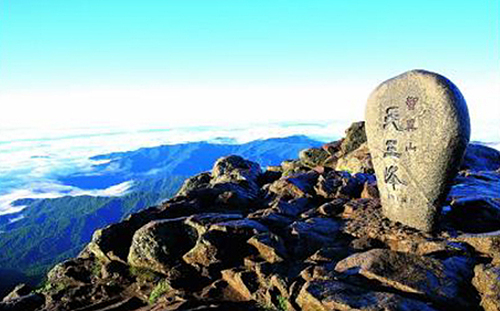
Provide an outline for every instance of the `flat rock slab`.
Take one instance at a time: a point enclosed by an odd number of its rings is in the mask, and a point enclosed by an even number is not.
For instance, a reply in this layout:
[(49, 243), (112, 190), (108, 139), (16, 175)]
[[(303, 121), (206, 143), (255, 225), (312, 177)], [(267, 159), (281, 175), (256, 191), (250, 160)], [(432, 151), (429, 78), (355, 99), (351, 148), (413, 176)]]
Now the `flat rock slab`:
[(413, 299), (400, 296), (392, 293), (371, 291), (345, 283), (333, 280), (324, 280), (320, 281), (315, 281), (307, 282), (302, 288), (296, 300), (302, 311), (328, 311), (332, 310), (353, 311), (376, 311), (374, 310), (395, 311), (403, 310), (410, 311), (431, 311), (436, 310), (424, 302)]
[[(443, 261), (431, 258), (408, 253), (396, 252), (385, 249), (374, 249), (369, 251), (352, 255), (337, 263), (335, 270), (342, 273), (351, 274), (359, 274), (369, 279), (378, 281), (383, 286), (399, 291), (417, 295), (426, 300), (430, 300), (447, 307), (453, 307), (458, 310), (470, 308), (473, 300), (470, 296), (471, 290), (469, 283), (472, 276), (472, 264), (464, 257), (451, 257)], [(447, 305), (452, 301), (452, 305)]]
[(467, 243), (468, 245), (472, 246), (477, 253), (485, 255), (493, 259), (492, 263), (500, 264), (500, 230), (492, 232), (484, 233), (471, 233), (463, 234), (451, 239), (451, 241), (455, 241)]
[(470, 124), (467, 106), (461, 93), (453, 83), (443, 76), (423, 70), (413, 70), (386, 81), (376, 88), (369, 97), (366, 109), (366, 134), (378, 183), (384, 214), (390, 219), (424, 231), (432, 231), (436, 215), (449, 189), (450, 183), (456, 174), (464, 155), (470, 136)]

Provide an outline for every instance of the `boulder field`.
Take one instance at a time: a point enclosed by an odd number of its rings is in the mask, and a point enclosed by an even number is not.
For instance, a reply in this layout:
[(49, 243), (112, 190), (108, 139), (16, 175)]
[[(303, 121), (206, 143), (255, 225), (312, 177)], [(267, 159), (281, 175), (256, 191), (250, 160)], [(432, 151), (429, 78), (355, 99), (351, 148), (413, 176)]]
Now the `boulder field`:
[(168, 310), (303, 310), (307, 311), (338, 310), (468, 310), (500, 310), (500, 152), (484, 146), (469, 144), (464, 161), (439, 214), (436, 231), (430, 232), (419, 231), (383, 217), (378, 191), (362, 121), (348, 128), (344, 139), (300, 152), (299, 159), (286, 161), (280, 165), (266, 168), (235, 155), (217, 160), (211, 171), (187, 179), (177, 195), (159, 206), (151, 207), (135, 214), (120, 222), (96, 231), (91, 241), (78, 256), (56, 265), (48, 274), (45, 286), (32, 290), (20, 285), (0, 303), (0, 310), (94, 311), (129, 310), (153, 311)]

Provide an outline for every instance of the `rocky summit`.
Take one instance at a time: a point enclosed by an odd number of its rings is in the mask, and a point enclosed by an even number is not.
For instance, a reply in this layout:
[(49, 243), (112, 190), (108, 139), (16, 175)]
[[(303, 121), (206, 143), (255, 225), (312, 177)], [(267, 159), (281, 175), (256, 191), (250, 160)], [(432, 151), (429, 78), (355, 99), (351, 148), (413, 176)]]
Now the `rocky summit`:
[(428, 231), (432, 230), (440, 207), (446, 197), (451, 180), (455, 177), (469, 141), (470, 125), (468, 111), (464, 98), (456, 86), (446, 78), (435, 73), (421, 70), (412, 70), (404, 73), (381, 84), (371, 94), (366, 107), (366, 122), (368, 143), (378, 181), (384, 215), (394, 221), (398, 221), (418, 229)]
[(379, 189), (367, 147), (364, 122), (357, 122), (347, 131), (344, 139), (300, 152), (299, 159), (285, 161), (281, 165), (266, 168), (238, 156), (227, 156), (216, 161), (212, 170), (188, 179), (176, 196), (161, 205), (143, 210), (120, 222), (98, 230), (79, 256), (57, 264), (48, 274), (44, 285), (34, 290), (22, 285), (15, 288), (0, 304), (0, 310), (78, 311), (131, 310), (143, 311), (178, 310), (304, 310), (308, 311), (335, 310), (442, 310), (500, 310), (500, 152), (484, 146), (469, 144), (464, 161), (440, 210), (432, 232), (420, 231), (385, 217), (380, 204)]

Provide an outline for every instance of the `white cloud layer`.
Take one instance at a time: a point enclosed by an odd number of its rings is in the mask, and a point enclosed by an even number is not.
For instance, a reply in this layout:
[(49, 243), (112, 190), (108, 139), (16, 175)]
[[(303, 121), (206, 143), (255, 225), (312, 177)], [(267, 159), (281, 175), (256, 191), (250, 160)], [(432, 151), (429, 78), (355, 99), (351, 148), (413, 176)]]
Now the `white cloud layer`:
[(83, 89), (50, 91), (12, 92), (0, 94), (0, 100), (10, 113), (0, 115), (0, 126), (5, 127), (33, 126), (39, 128), (50, 127), (55, 125), (63, 127), (79, 125), (83, 126), (94, 125), (126, 125), (130, 126), (161, 125), (169, 127), (175, 126), (212, 125), (231, 125), (252, 122), (265, 122), (304, 119), (317, 119), (317, 115), (328, 118), (357, 112), (351, 110), (337, 111), (342, 105), (365, 101), (368, 92), (355, 92), (344, 87), (328, 86), (274, 87), (259, 86), (253, 87), (231, 86), (179, 86), (175, 87), (156, 87), (136, 89), (132, 88), (122, 89)]
[(226, 137), (237, 143), (245, 143), (253, 140), (302, 134), (306, 134), (326, 141), (338, 138), (350, 122), (333, 122), (262, 124), (255, 124), (248, 126), (154, 129), (95, 128), (51, 129), (42, 131), (23, 129), (5, 131), (8, 135), (0, 138), (0, 207), (0, 214), (12, 213), (22, 210), (24, 206), (11, 206), (12, 201), (23, 198), (54, 198), (66, 195), (80, 195), (111, 196), (124, 194), (130, 188), (131, 182), (122, 183), (106, 189), (86, 191), (58, 183), (57, 177), (79, 172), (87, 172), (92, 170), (92, 165), (108, 163), (109, 160), (90, 161), (91, 156), (113, 152), (133, 150), (143, 147), (150, 147), (167, 144), (209, 140), (220, 137)]
[[(274, 84), (249, 85), (225, 84), (188, 85), (137, 87), (87, 87), (68, 89), (20, 90), (0, 91), (0, 100), (4, 112), (0, 116), (0, 128), (28, 126), (40, 129), (55, 127), (63, 128), (81, 126), (124, 126), (128, 128), (145, 127), (166, 127), (212, 125), (235, 125), (297, 120), (347, 120), (351, 121), (363, 119), (366, 100), (371, 92), (380, 81), (361, 79), (355, 82), (347, 80), (343, 81), (278, 85)], [(500, 120), (500, 78), (495, 76), (478, 79), (464, 79), (457, 82), (468, 103), (474, 123), (485, 119)]]
[[(90, 195), (111, 196), (124, 194), (131, 187), (131, 181), (105, 189), (85, 191), (55, 182), (58, 177), (78, 172), (88, 172), (92, 170), (92, 165), (103, 164), (110, 160), (94, 161), (88, 160), (91, 156), (113, 152), (133, 150), (140, 148), (194, 141), (209, 141), (218, 138), (227, 138), (232, 142), (243, 143), (258, 139), (304, 134), (323, 141), (331, 141), (339, 138), (354, 119), (343, 118), (333, 115), (331, 120), (308, 122), (282, 122), (278, 123), (260, 122), (250, 122), (228, 126), (194, 127), (121, 127), (48, 128), (41, 130), (35, 128), (0, 130), (0, 214), (12, 213), (21, 210), (22, 206), (14, 207), (10, 203), (21, 198), (52, 198), (67, 195)], [(473, 116), (473, 140), (488, 142), (490, 146), (500, 149), (499, 121), (494, 119), (475, 122)]]
[(29, 198), (37, 199), (56, 198), (67, 196), (79, 196), (83, 195), (98, 196), (120, 196), (126, 194), (128, 190), (132, 187), (133, 183), (132, 181), (128, 181), (110, 187), (105, 189), (93, 190), (83, 190), (78, 188), (60, 184), (47, 182), (43, 183), (34, 184), (24, 189), (16, 189), (7, 194), (0, 196), (0, 215), (8, 214), (18, 212), (25, 208), (27, 206), (13, 206), (12, 203), (18, 199)]

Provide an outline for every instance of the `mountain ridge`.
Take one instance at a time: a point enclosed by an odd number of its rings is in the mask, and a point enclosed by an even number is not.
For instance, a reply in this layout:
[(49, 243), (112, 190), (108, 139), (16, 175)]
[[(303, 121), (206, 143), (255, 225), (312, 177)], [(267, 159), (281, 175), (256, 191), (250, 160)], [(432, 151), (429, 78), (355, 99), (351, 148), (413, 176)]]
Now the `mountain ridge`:
[[(28, 274), (28, 279), (35, 279), (29, 283), (34, 284), (53, 264), (66, 258), (76, 256), (83, 246), (90, 241), (90, 237), (96, 229), (121, 220), (130, 214), (158, 204), (174, 195), (187, 177), (210, 169), (213, 163), (218, 157), (232, 153), (241, 154), (268, 164), (278, 163), (287, 158), (293, 157), (303, 148), (320, 145), (320, 142), (310, 139), (305, 136), (293, 136), (249, 142), (244, 144), (212, 144), (208, 142), (199, 142), (143, 148), (132, 151), (100, 155), (90, 158), (96, 160), (113, 159), (105, 164), (94, 165), (91, 171), (67, 177), (60, 176), (59, 181), (77, 187), (87, 188), (91, 185), (107, 188), (123, 181), (134, 180), (133, 186), (123, 196), (66, 196), (50, 199), (19, 199), (12, 203), (16, 205), (28, 205), (21, 212), (0, 216), (0, 243), (0, 266)], [(156, 169), (154, 174), (144, 174)], [(4, 277), (2, 283), (6, 283), (8, 278)], [(198, 162), (193, 166), (193, 160)], [(0, 290), (5, 293), (8, 289)]]
[(16, 297), (4, 302), (4, 306), (31, 302), (30, 310), (48, 311), (71, 310), (87, 311), (122, 310), (330, 310), (334, 309), (353, 310), (479, 310), (500, 306), (500, 296), (491, 289), (498, 285), (500, 226), (500, 152), (483, 146), (469, 145), (465, 159), (440, 216), (439, 227), (435, 233), (424, 233), (388, 220), (382, 216), (377, 186), (365, 140), (363, 123), (358, 123), (348, 129), (345, 139), (300, 151), (299, 159), (286, 161), (262, 171), (259, 164), (235, 155), (219, 158), (210, 170), (186, 179), (177, 195), (159, 206), (147, 208), (120, 221), (95, 231), (91, 241), (77, 257), (59, 263), (47, 275), (47, 283), (32, 294), (10, 294)]

